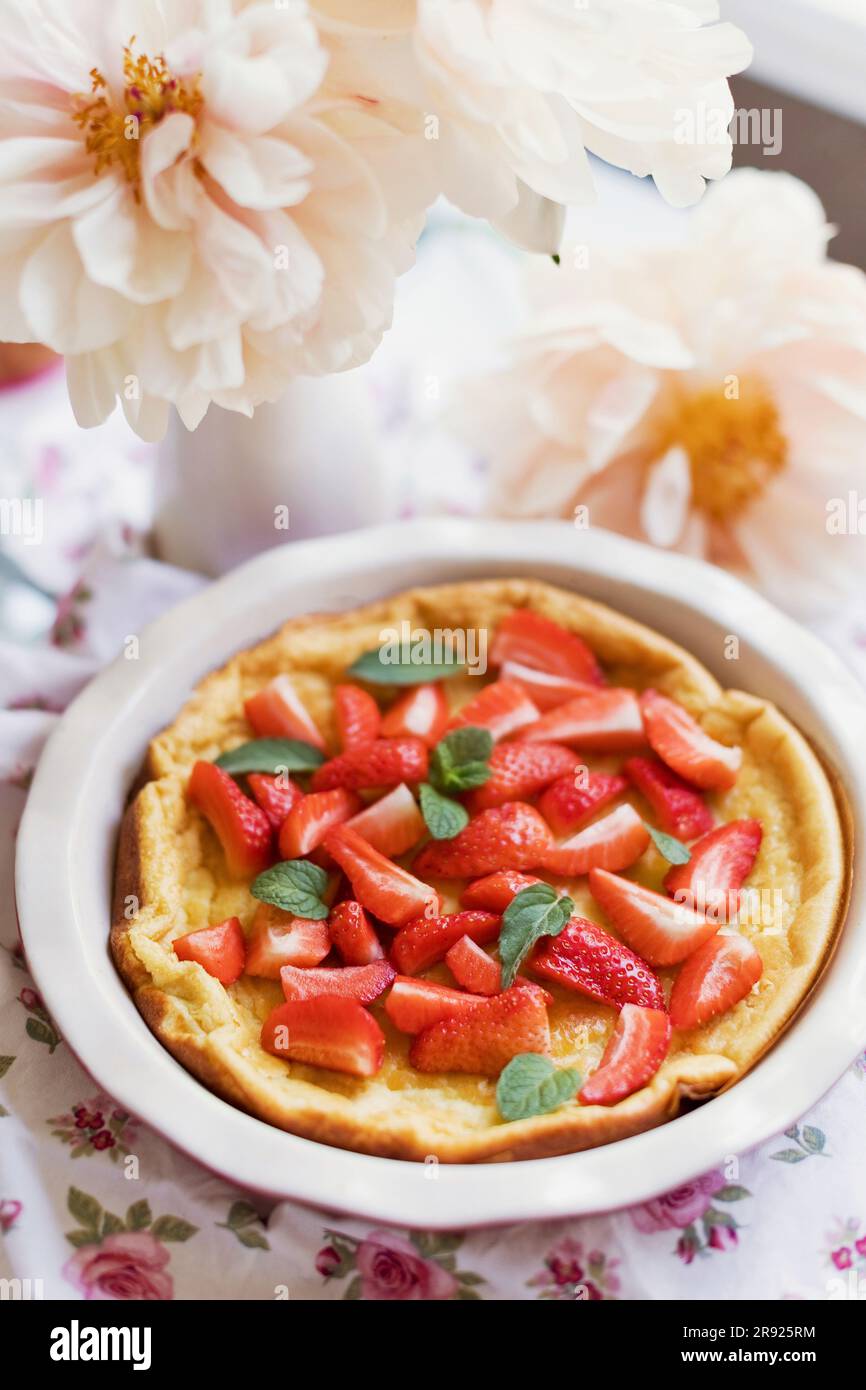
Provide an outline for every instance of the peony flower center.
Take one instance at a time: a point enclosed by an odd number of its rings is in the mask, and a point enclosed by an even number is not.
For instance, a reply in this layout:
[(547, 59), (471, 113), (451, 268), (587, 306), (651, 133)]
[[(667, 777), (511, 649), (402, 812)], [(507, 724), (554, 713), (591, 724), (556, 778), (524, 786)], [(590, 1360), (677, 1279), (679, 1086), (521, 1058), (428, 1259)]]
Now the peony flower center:
[(95, 157), (96, 175), (115, 165), (119, 166), (139, 197), (141, 139), (168, 115), (178, 112), (197, 118), (204, 104), (198, 77), (180, 78), (173, 76), (162, 54), (153, 60), (143, 54), (135, 57), (133, 37), (124, 51), (124, 88), (122, 98), (117, 102), (104, 75), (96, 67), (91, 71), (92, 89), (89, 95), (79, 94), (74, 99), (73, 120), (85, 135), (86, 150)]
[(659, 457), (671, 447), (681, 446), (687, 454), (690, 462), (693, 505), (719, 521), (730, 521), (763, 493), (770, 482), (786, 465), (790, 449), (782, 429), (779, 411), (767, 389), (757, 380), (744, 380), (739, 383), (739, 396), (730, 399), (715, 386), (680, 398), (662, 427), (660, 445), (654, 457)]

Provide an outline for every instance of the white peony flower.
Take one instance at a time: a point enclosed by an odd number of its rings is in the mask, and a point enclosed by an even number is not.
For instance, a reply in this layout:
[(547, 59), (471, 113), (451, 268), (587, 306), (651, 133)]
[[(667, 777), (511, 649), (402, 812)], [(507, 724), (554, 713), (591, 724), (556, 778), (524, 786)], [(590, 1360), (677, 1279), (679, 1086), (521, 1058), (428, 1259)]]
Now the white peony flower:
[(539, 251), (557, 251), (562, 229), (562, 205), (591, 202), (595, 196), (587, 151), (640, 176), (652, 175), (664, 196), (678, 206), (699, 200), (708, 178), (720, 178), (730, 169), (732, 149), (727, 130), (734, 108), (726, 78), (749, 64), (752, 49), (739, 28), (720, 23), (717, 0), (456, 0), (312, 0), (321, 23), (346, 56), (342, 66), (347, 85), (358, 84), (383, 103), (398, 103), (405, 114), (417, 108), (444, 193), (467, 213), (488, 218), (520, 244)]
[(432, 189), (425, 163), (411, 160), (411, 142), (365, 103), (347, 103), (322, 85), (329, 60), (304, 0), (169, 0), (0, 0), (0, 339), (42, 342), (67, 357), (71, 399), (81, 425), (99, 424), (121, 402), (134, 428), (148, 440), (163, 435), (171, 402), (193, 429), (211, 402), (249, 414), (259, 403), (277, 399), (294, 374), (345, 369), (369, 358), (391, 318), (395, 276), (408, 267)]
[(808, 187), (788, 175), (741, 170), (713, 189), (693, 217), (685, 246), (615, 254), (590, 246), (586, 266), (564, 253), (561, 267), (541, 263), (533, 272), (534, 311), (506, 370), (472, 385), (463, 414), (464, 429), (491, 461), (493, 510), (512, 516), (568, 516), (728, 566), (760, 585), (784, 606), (806, 611), (862, 583), (866, 556), (866, 275), (826, 258), (831, 232), (819, 201)]

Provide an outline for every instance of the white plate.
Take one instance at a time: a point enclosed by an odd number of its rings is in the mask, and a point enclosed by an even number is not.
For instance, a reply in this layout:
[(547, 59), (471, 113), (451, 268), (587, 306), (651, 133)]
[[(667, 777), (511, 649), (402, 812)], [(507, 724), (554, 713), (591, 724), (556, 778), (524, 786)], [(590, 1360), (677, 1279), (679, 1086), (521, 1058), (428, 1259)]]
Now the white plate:
[[(564, 523), (447, 522), (405, 524), (283, 547), (263, 555), (180, 606), (141, 633), (140, 660), (118, 660), (82, 693), (52, 736), (36, 774), (18, 839), (17, 898), (25, 949), (41, 992), (71, 1050), (105, 1090), (183, 1150), (238, 1183), (267, 1193), (402, 1225), (436, 1228), (463, 1227), (591, 1213), (647, 1200), (788, 1127), (828, 1089), (866, 1043), (866, 881), (863, 870), (866, 823), (866, 700), (857, 682), (822, 644), (739, 583), (715, 569), (595, 531), (579, 531)], [(559, 1158), (485, 1166), (440, 1166), (432, 1172), (423, 1165), (359, 1155), (294, 1137), (253, 1119), (214, 1096), (179, 1066), (148, 1031), (113, 967), (107, 948), (114, 843), (125, 799), (152, 735), (173, 719), (199, 678), (238, 650), (256, 642), (293, 614), (342, 610), (412, 585), (507, 574), (537, 576), (607, 602), (689, 647), (728, 686), (734, 685), (774, 700), (810, 736), (846, 788), (854, 815), (856, 872), (847, 924), (830, 966), (793, 1026), (753, 1071), (723, 1096), (656, 1130), (600, 1149)], [(724, 660), (726, 636), (739, 637), (739, 660)]]

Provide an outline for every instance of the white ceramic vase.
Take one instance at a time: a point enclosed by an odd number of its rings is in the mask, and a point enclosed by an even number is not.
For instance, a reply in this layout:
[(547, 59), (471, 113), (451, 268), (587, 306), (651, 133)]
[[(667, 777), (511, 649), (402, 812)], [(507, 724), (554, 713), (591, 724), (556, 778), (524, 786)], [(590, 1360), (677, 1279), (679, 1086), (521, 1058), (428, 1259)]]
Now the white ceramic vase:
[(358, 371), (320, 378), (299, 378), (277, 404), (259, 408), (252, 419), (212, 406), (198, 430), (191, 434), (175, 418), (160, 457), (155, 534), (158, 556), (167, 562), (212, 576), (220, 575), (259, 552), (293, 540), (347, 531), (392, 519), (369, 384)]

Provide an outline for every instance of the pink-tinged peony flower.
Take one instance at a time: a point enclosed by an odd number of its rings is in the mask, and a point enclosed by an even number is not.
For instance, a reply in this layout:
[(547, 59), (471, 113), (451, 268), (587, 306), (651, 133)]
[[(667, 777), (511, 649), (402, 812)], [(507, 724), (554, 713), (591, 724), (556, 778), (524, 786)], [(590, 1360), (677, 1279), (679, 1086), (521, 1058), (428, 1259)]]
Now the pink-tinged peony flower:
[[(609, 0), (584, 7), (565, 0), (375, 0), (311, 0), (336, 57), (334, 77), (349, 96), (358, 86), (407, 120), (421, 119), (443, 192), (466, 212), (490, 219), (517, 242), (535, 250), (555, 251), (559, 244), (563, 204), (593, 201), (593, 182), (587, 151), (640, 175), (652, 174), (665, 197), (681, 206), (701, 197), (706, 179), (722, 177), (731, 166), (731, 143), (727, 131), (734, 110), (726, 78), (749, 64), (752, 49), (743, 33), (730, 24), (716, 24), (720, 11), (714, 0), (673, 0), (663, 6), (641, 0)], [(709, 111), (715, 113), (714, 130), (697, 118)]]
[(852, 1253), (849, 1247), (843, 1246), (832, 1252), (831, 1257), (832, 1261), (838, 1270), (846, 1270), (852, 1267), (853, 1263)]
[(721, 1251), (729, 1251), (735, 1248), (739, 1242), (736, 1229), (722, 1224), (711, 1226), (708, 1236), (708, 1244), (711, 1248)]
[(108, 1236), (97, 1245), (84, 1246), (75, 1253), (64, 1267), (63, 1274), (87, 1299), (165, 1301), (173, 1298), (173, 1280), (166, 1270), (170, 1258), (167, 1249), (148, 1231), (120, 1233)]
[(817, 198), (806, 185), (786, 174), (738, 170), (711, 191), (691, 220), (684, 245), (616, 253), (600, 245), (588, 247), (588, 264), (563, 251), (562, 265), (537, 264), (531, 289), (534, 308), (507, 369), (471, 386), (461, 411), (462, 427), (491, 463), (491, 506), (504, 515), (569, 517), (726, 566), (765, 590), (782, 605), (801, 611), (817, 610), (861, 582), (863, 540), (856, 503), (866, 445), (866, 275), (827, 259), (831, 230)]
[(0, 1203), (0, 1233), (6, 1234), (13, 1228), (21, 1213), (23, 1207), (20, 1201), (12, 1199), (2, 1199)]
[(456, 1278), (434, 1261), (423, 1259), (409, 1241), (385, 1231), (370, 1232), (358, 1248), (356, 1261), (362, 1282), (362, 1298), (369, 1301), (447, 1300), (453, 1297), (459, 1288)]
[(342, 1262), (338, 1251), (332, 1246), (326, 1246), (321, 1249), (316, 1256), (315, 1267), (318, 1273), (326, 1279), (332, 1277), (340, 1267)]
[(632, 1210), (631, 1215), (635, 1226), (643, 1233), (649, 1234), (668, 1229), (686, 1229), (701, 1218), (711, 1205), (712, 1197), (726, 1185), (724, 1175), (718, 1170), (701, 1177), (639, 1207)]
[(152, 1), (0, 0), (3, 51), (0, 60), (0, 250), (3, 262), (0, 337), (12, 341), (40, 341), (66, 356), (71, 400), (81, 425), (98, 425), (120, 402), (134, 428), (147, 440), (162, 437), (172, 402), (189, 428), (195, 428), (212, 401), (243, 414), (279, 396), (293, 375), (346, 369), (368, 358), (391, 319), (395, 276), (409, 266), (425, 208), (435, 195), (428, 159), (417, 157), (422, 137), (381, 119), (374, 104), (347, 100), (322, 85), (329, 62), (305, 0), (223, 0)]

